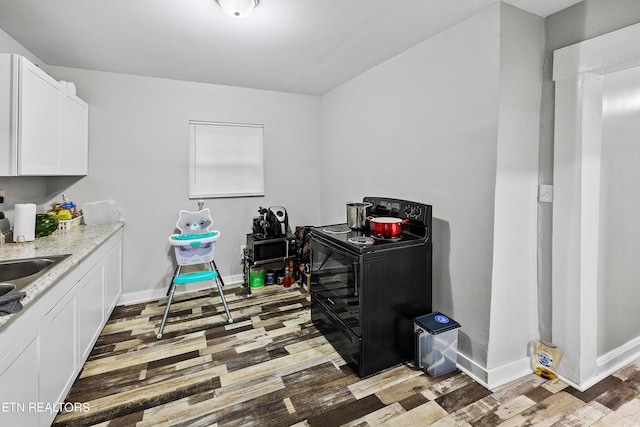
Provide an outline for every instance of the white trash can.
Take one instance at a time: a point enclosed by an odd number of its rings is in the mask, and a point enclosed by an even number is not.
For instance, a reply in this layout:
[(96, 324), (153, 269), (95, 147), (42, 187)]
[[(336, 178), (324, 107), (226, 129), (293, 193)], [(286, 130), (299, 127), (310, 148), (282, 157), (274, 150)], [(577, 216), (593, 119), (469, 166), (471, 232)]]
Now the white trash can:
[(457, 329), (461, 327), (459, 323), (437, 311), (414, 319), (415, 351), (415, 365), (432, 377), (437, 377), (456, 370), (457, 356), (457, 347), (458, 333)]

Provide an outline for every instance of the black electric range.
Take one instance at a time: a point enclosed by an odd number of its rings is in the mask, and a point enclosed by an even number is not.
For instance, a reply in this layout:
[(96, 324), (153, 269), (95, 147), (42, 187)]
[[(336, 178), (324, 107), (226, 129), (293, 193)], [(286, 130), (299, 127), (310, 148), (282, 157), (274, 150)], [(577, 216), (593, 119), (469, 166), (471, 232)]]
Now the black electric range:
[(395, 248), (415, 244), (420, 244), (431, 240), (432, 214), (432, 206), (420, 203), (388, 198), (370, 197), (364, 197), (363, 202), (372, 204), (367, 210), (367, 217), (392, 217), (409, 221), (402, 225), (402, 233), (398, 238), (388, 239), (373, 237), (367, 225), (363, 230), (351, 230), (346, 223), (311, 228), (317, 238), (322, 239), (357, 253), (363, 253)]
[(431, 312), (432, 245), (431, 240), (432, 207), (425, 204), (389, 198), (365, 197), (363, 201), (372, 204), (367, 210), (367, 215), (373, 217), (390, 216), (409, 221), (402, 226), (402, 234), (396, 239), (380, 239), (372, 237), (368, 230), (350, 230), (344, 223), (311, 228), (311, 309), (313, 322), (345, 360), (360, 377), (365, 377), (413, 358), (413, 318)]

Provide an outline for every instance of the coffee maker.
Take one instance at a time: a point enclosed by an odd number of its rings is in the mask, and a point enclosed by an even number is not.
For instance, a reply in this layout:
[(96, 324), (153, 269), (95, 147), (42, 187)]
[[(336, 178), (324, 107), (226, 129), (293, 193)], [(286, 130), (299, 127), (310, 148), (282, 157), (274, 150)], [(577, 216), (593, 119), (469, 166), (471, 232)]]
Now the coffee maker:
[(285, 236), (289, 230), (288, 217), (285, 207), (280, 206), (274, 206), (267, 208), (259, 207), (258, 211), (260, 216), (253, 218), (253, 234), (255, 238), (262, 239), (275, 238)]

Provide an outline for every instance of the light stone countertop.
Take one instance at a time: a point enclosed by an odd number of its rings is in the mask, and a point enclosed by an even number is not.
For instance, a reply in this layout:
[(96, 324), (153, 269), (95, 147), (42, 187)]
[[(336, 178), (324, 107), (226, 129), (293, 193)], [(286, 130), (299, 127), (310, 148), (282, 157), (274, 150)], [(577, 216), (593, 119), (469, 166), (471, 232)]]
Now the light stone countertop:
[(0, 261), (27, 258), (45, 257), (49, 256), (70, 254), (70, 256), (51, 268), (44, 274), (32, 283), (22, 289), (27, 294), (20, 301), (24, 307), (21, 311), (10, 315), (0, 316), (0, 328), (28, 309), (29, 305), (50, 288), (54, 286), (60, 279), (77, 266), (102, 244), (124, 226), (123, 221), (114, 224), (91, 226), (80, 225), (68, 231), (56, 231), (49, 236), (36, 238), (33, 242), (0, 244)]

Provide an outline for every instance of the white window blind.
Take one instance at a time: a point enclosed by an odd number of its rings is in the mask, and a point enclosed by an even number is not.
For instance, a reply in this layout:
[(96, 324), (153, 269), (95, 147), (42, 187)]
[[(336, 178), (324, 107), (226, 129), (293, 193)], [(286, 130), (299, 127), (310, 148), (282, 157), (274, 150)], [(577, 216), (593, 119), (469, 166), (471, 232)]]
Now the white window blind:
[(200, 198), (259, 196), (264, 196), (263, 153), (263, 125), (204, 122), (200, 121), (190, 121), (190, 138), (189, 197), (193, 199)]

